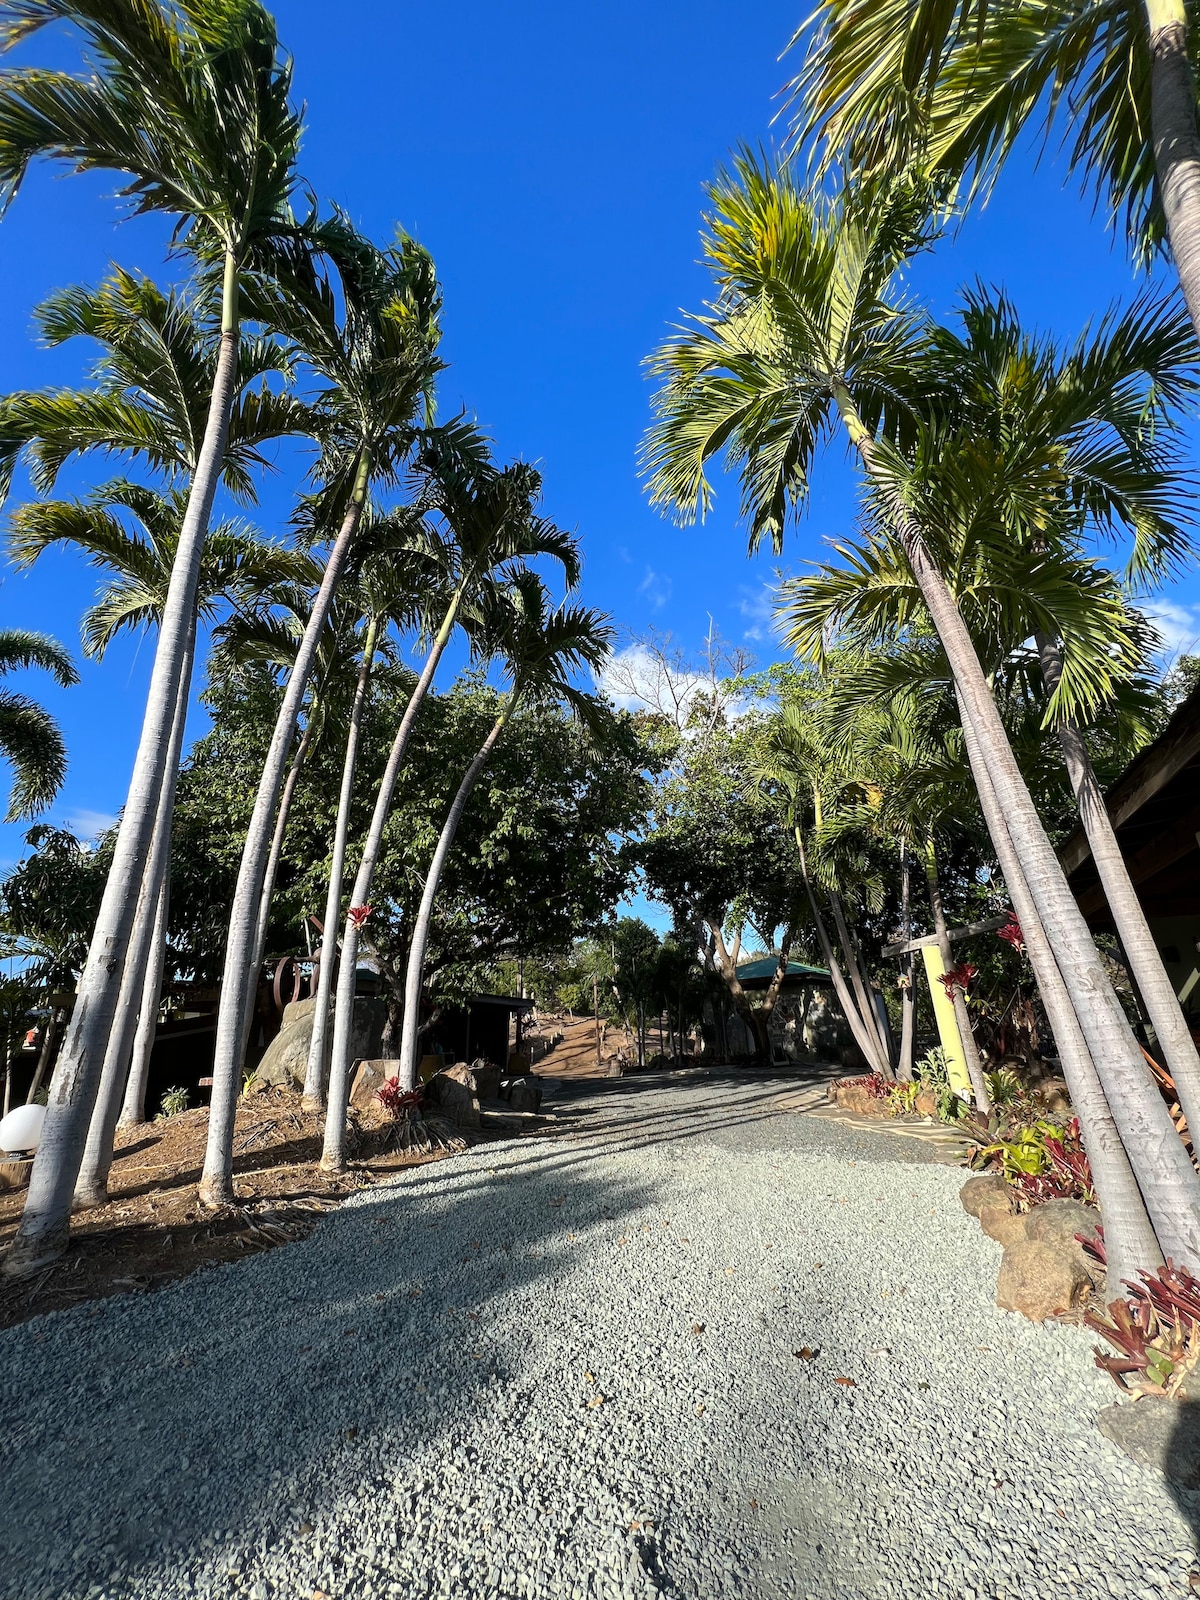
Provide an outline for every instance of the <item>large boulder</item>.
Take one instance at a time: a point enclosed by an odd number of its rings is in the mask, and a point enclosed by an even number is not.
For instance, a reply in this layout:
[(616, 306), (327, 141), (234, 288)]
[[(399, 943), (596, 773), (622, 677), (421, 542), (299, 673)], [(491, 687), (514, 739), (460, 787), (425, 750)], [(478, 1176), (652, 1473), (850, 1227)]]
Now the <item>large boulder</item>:
[(995, 1302), (1002, 1309), (1018, 1312), (1032, 1321), (1040, 1322), (1074, 1312), (1085, 1303), (1091, 1292), (1091, 1277), (1075, 1256), (1040, 1240), (1019, 1239), (1005, 1248), (1001, 1264)]
[(539, 1110), (542, 1096), (541, 1086), (537, 1079), (531, 1075), (524, 1075), (513, 1080), (509, 1086), (506, 1097), (512, 1110), (516, 1112), (535, 1113)]
[(1000, 1174), (980, 1174), (967, 1179), (960, 1189), (960, 1199), (964, 1208), (969, 1214), (978, 1218), (985, 1208), (1001, 1206), (1011, 1210), (1013, 1206), (1012, 1189)]
[(1097, 1286), (1102, 1286), (1105, 1279), (1105, 1268), (1099, 1261), (1086, 1253), (1076, 1237), (1080, 1234), (1093, 1240), (1097, 1237), (1101, 1219), (1098, 1211), (1079, 1202), (1066, 1199), (1055, 1199), (1037, 1206), (1028, 1214), (1026, 1232), (1028, 1238), (1042, 1241), (1075, 1258)]
[(376, 1058), (356, 1061), (352, 1069), (349, 1092), (349, 1104), (361, 1114), (377, 1102), (378, 1092), (388, 1080), (398, 1076), (401, 1064), (398, 1059)]
[(502, 1073), (500, 1066), (491, 1063), (477, 1062), (471, 1069), (474, 1077), (476, 1094), (480, 1100), (494, 1100), (500, 1098), (500, 1085)]
[(984, 1233), (1005, 1247), (1027, 1237), (1027, 1216), (1015, 1212), (1006, 1204), (984, 1206), (977, 1215)]
[(441, 1116), (459, 1127), (476, 1128), (480, 1127), (480, 1112), (474, 1076), (470, 1068), (462, 1064), (457, 1064), (433, 1075), (425, 1086), (426, 1103)]
[[(255, 1091), (274, 1087), (288, 1089), (303, 1087), (312, 1035), (316, 998), (293, 1001), (285, 1007), (280, 1030), (268, 1046), (254, 1073), (250, 1088)], [(376, 997), (361, 995), (355, 998), (350, 1045), (350, 1060), (378, 1057), (387, 1016), (386, 1002)]]

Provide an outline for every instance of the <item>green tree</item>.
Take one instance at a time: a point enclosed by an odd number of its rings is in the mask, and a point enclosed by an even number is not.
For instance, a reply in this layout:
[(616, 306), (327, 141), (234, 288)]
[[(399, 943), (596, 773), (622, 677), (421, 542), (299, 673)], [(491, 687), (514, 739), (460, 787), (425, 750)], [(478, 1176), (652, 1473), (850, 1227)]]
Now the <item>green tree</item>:
[[(60, 730), (51, 714), (27, 696), (7, 688), (0, 688), (0, 754), (9, 764), (14, 774), (5, 821), (12, 822), (46, 809), (60, 789), (65, 778), (67, 763), (66, 747)], [(0, 677), (21, 670), (38, 669), (48, 672), (61, 687), (77, 684), (79, 675), (69, 654), (59, 642), (44, 634), (12, 628), (0, 630)]]

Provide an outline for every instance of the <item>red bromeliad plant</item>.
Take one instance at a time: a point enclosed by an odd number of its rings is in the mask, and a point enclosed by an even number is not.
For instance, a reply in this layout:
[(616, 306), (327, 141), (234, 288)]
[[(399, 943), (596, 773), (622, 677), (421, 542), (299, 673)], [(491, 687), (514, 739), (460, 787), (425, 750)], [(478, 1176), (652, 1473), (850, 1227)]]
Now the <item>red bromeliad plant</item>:
[(871, 1098), (884, 1099), (888, 1097), (894, 1085), (877, 1073), (838, 1080), (837, 1087), (863, 1087)]
[[(1108, 1373), (1122, 1390), (1136, 1396), (1176, 1397), (1200, 1362), (1200, 1282), (1185, 1270), (1168, 1264), (1153, 1272), (1141, 1271), (1139, 1284), (1126, 1283), (1127, 1298), (1112, 1300), (1105, 1314), (1087, 1313), (1084, 1323), (1104, 1338), (1118, 1353), (1112, 1355), (1096, 1347), (1095, 1366)], [(1104, 1264), (1106, 1257), (1102, 1235), (1096, 1241), (1077, 1235), (1086, 1251)]]
[(1008, 944), (1019, 954), (1025, 954), (1025, 943), (1023, 933), (1019, 922), (1014, 915), (1010, 915), (1008, 922), (997, 931), (997, 937)]
[(355, 926), (360, 931), (372, 912), (372, 907), (368, 904), (350, 907), (347, 914)]

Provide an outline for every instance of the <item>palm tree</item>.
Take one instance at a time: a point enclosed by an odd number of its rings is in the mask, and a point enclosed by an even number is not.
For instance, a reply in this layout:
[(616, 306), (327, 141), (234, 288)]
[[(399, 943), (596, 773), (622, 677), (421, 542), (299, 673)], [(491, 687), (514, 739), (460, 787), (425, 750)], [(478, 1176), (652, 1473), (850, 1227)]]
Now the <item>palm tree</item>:
[[(565, 605), (551, 611), (545, 588), (531, 571), (517, 574), (502, 596), (503, 616), (493, 614), (488, 624), (489, 641), (503, 649), (510, 690), (482, 744), (460, 782), (440, 834), (414, 922), (406, 972), (405, 1001), (399, 1080), (405, 1089), (415, 1086), (420, 993), (434, 902), (444, 866), (471, 793), (492, 752), (521, 703), (562, 701), (584, 716), (595, 716), (596, 704), (570, 683), (571, 675), (586, 667), (597, 673), (610, 650), (613, 629), (597, 611)], [(345, 1162), (346, 1078), (331, 1076), (322, 1165), (325, 1171), (340, 1171)]]
[[(574, 539), (534, 511), (541, 489), (540, 474), (523, 462), (498, 470), (487, 461), (485, 442), (477, 436), (455, 441), (453, 451), (439, 441), (424, 453), (421, 466), (426, 478), (424, 504), (442, 523), (451, 564), (442, 592), (444, 608), (435, 628), (432, 617), (427, 628), (432, 637), (422, 669), (401, 717), (380, 782), (343, 930), (334, 1011), (334, 1027), (329, 1073), (331, 1108), (340, 1096), (344, 1110), (350, 1067), (350, 1047), (362, 908), (368, 906), (396, 784), (415, 721), (455, 627), (462, 623), (471, 634), (477, 631), (491, 593), (513, 562), (547, 555), (561, 565), (568, 587), (579, 582), (579, 555)], [(322, 1092), (317, 1063), (311, 1055), (305, 1094), (315, 1100)]]
[(871, 4), (826, 0), (792, 42), (816, 24), (803, 68), (791, 86), (799, 142), (826, 140), (829, 155), (873, 170), (899, 168), (914, 159), (970, 189), (986, 188), (1031, 121), (1071, 137), (1071, 166), (1081, 167), (1113, 218), (1124, 210), (1129, 238), (1137, 255), (1149, 255), (1167, 235), (1193, 325), (1200, 333), (1200, 156), (1193, 61), (1195, 12), (1186, 0), (1159, 0), (1144, 6), (1102, 0), (877, 0)]
[(0, 80), (0, 191), (15, 193), (32, 159), (60, 159), (76, 170), (118, 171), (135, 210), (161, 212), (177, 220), (176, 242), (221, 277), (221, 331), (214, 383), (164, 612), (138, 751), (106, 891), (59, 1062), (20, 1227), (4, 1265), (10, 1275), (27, 1274), (61, 1253), (67, 1242), (71, 1197), (121, 983), (124, 960), (158, 811), (184, 656), (193, 622), (201, 552), (224, 455), (238, 366), (239, 294), (243, 274), (265, 268), (273, 246), (297, 240), (291, 202), (301, 122), (290, 101), (291, 67), (279, 50), (273, 20), (257, 0), (190, 0), (186, 12), (148, 0), (11, 0), (0, 8), (1, 41), (9, 45), (52, 23), (67, 22), (81, 34), (90, 57), (87, 77), (36, 67), (8, 70)]
[(257, 933), (273, 823), (288, 754), (330, 606), (367, 503), (372, 482), (395, 483), (420, 437), (430, 429), (433, 381), (441, 365), (436, 356), (440, 295), (430, 257), (407, 236), (396, 247), (380, 251), (336, 215), (319, 230), (322, 248), (338, 269), (343, 315), (328, 280), (302, 261), (286, 282), (262, 293), (273, 325), (286, 328), (324, 385), (314, 404), (322, 456), (319, 473), (323, 488), (314, 508), (315, 526), (337, 527), (282, 700), (247, 835), (233, 900), (217, 1024), (207, 1152), (199, 1191), (202, 1204), (217, 1207), (232, 1201), (232, 1147), (234, 1116), (251, 1015), (249, 996), (258, 971)]
[(413, 543), (412, 514), (407, 510), (382, 520), (382, 526), (394, 525), (398, 514), (404, 528), (399, 547), (387, 536), (374, 547), (358, 573), (356, 605), (364, 625), (360, 662), (348, 724), (324, 915), (322, 947), (305, 1084), (305, 1102), (312, 1109), (323, 1107), (328, 1064), (330, 1008), (338, 960), (338, 933), (344, 888), (345, 862), (361, 729), (376, 656), (390, 624), (402, 630), (419, 624), (423, 606), (443, 587), (450, 556), (443, 538), (416, 519), (423, 538)]
[[(87, 554), (92, 564), (114, 575), (81, 620), (85, 654), (99, 661), (119, 632), (158, 624), (168, 591), (187, 499), (183, 490), (162, 492), (120, 478), (98, 488), (82, 501), (29, 503), (12, 514), (8, 548), (15, 565), (29, 567), (52, 546), (68, 546)], [(131, 1114), (141, 1102), (153, 1031), (144, 1021), (143, 992), (153, 993), (152, 1012), (156, 1018), (166, 942), (156, 940), (156, 924), (166, 917), (166, 883), (175, 780), (181, 758), (195, 646), (195, 623), (184, 656), (157, 822), (139, 896), (140, 909), (132, 930), (117, 1007), (75, 1191), (75, 1208), (104, 1204), (115, 1130), (123, 1096)], [(296, 558), (277, 544), (261, 541), (239, 522), (223, 522), (210, 530), (204, 549), (196, 601), (197, 621), (213, 619), (222, 598), (240, 599), (295, 568)], [(132, 1094), (125, 1094), (136, 1028), (140, 1033), (137, 1078)], [(132, 532), (121, 514), (135, 522)]]
[[(738, 471), (753, 544), (769, 533), (779, 548), (789, 509), (806, 494), (809, 468), (821, 438), (838, 421), (901, 548), (950, 663), (972, 762), (990, 833), (1008, 832), (1047, 940), (1091, 1056), (1069, 1064), (1068, 1081), (1092, 1069), (1099, 1073), (1164, 1251), (1174, 1260), (1200, 1262), (1200, 1183), (1174, 1130), (1022, 778), (974, 646), (927, 541), (925, 525), (906, 500), (904, 387), (919, 379), (922, 323), (888, 293), (894, 271), (930, 234), (921, 190), (899, 183), (864, 195), (805, 196), (789, 177), (742, 156), (735, 175), (718, 181), (705, 246), (719, 286), (719, 302), (655, 355), (652, 366), (665, 377), (646, 454), (654, 500), (690, 515), (710, 502), (705, 463), (722, 450)], [(1119, 1240), (1117, 1260), (1123, 1272), (1140, 1264)]]
[[(67, 757), (62, 733), (50, 713), (26, 696), (3, 687), (0, 691), (0, 752), (15, 773), (5, 820), (12, 823), (44, 810), (52, 802), (65, 780)], [(53, 637), (30, 630), (0, 629), (0, 676), (33, 668), (48, 672), (61, 687), (78, 684), (78, 674), (68, 652)]]

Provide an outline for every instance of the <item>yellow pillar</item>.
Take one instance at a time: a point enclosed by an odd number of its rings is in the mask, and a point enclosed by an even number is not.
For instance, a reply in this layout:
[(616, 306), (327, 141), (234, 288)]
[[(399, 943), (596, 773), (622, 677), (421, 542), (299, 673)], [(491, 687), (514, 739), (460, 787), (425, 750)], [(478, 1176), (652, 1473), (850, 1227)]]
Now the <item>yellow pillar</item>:
[(960, 1097), (969, 1098), (971, 1092), (966, 1056), (955, 1015), (954, 1004), (940, 978), (946, 970), (937, 946), (923, 946), (921, 949), (941, 1045), (947, 1060), (950, 1086)]

